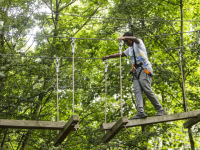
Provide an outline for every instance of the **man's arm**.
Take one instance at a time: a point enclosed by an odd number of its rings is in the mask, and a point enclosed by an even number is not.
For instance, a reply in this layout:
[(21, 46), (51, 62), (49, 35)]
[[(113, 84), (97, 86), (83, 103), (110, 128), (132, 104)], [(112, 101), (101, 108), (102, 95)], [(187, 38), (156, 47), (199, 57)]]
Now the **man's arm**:
[[(103, 57), (103, 60), (107, 59), (112, 58), (120, 57), (120, 54), (118, 52), (117, 54), (113, 54), (106, 56)], [(123, 51), (121, 57), (122, 57), (126, 56), (124, 52)]]
[(133, 36), (123, 36), (125, 37), (120, 37), (119, 36), (118, 41), (125, 40), (130, 40), (136, 43), (137, 44), (139, 44), (140, 43), (138, 38), (137, 38)]

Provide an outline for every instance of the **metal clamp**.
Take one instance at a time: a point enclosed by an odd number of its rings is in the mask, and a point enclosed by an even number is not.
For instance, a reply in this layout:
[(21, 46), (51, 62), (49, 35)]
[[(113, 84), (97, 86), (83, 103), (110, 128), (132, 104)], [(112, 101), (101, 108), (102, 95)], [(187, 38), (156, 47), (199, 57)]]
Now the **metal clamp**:
[(74, 127), (74, 128), (78, 134), (79, 124), (78, 122)]
[[(0, 20), (0, 29), (1, 31), (3, 27), (4, 22)], [(2, 33), (4, 32), (0, 31), (0, 34), (4, 34)]]
[(200, 30), (198, 30), (197, 33), (197, 37), (200, 38)]
[(197, 31), (197, 37), (199, 38), (198, 41), (199, 46), (200, 44), (200, 30)]
[(132, 17), (131, 22), (131, 26), (133, 26), (134, 19)]
[(118, 45), (119, 49), (119, 54), (121, 55), (122, 54), (121, 49), (122, 51), (122, 47), (123, 45), (121, 40), (119, 43), (119, 47)]
[(181, 53), (181, 49), (179, 48), (178, 48), (179, 60), (182, 61)]
[(107, 64), (107, 59), (105, 59), (105, 73), (107, 73), (108, 63)]
[(59, 58), (57, 56), (56, 60), (56, 64), (55, 62), (56, 68), (56, 72), (59, 73)]
[(130, 135), (130, 133), (127, 129), (125, 125), (123, 125), (123, 126), (129, 135)]
[(72, 54), (74, 54), (75, 50), (75, 46), (76, 46), (75, 42), (76, 38), (74, 38), (73, 36), (71, 45), (72, 47)]

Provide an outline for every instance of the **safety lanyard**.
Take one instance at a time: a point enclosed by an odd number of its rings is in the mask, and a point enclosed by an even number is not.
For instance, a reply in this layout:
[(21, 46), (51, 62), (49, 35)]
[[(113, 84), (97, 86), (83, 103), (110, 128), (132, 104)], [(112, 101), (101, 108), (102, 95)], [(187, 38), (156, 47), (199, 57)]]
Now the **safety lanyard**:
[(134, 44), (133, 47), (133, 52), (135, 64), (134, 62), (132, 70), (135, 70), (139, 67), (141, 67), (141, 69), (139, 73), (139, 76), (142, 70), (150, 76), (152, 77), (154, 75), (150, 74), (152, 73), (150, 72), (144, 68), (143, 69), (143, 65), (142, 67), (143, 63), (138, 65), (137, 65), (136, 61), (136, 57), (134, 49)]
[[(134, 49), (134, 43), (133, 46), (133, 52), (134, 58), (134, 62), (132, 70), (136, 70), (137, 63), (136, 62), (136, 57)], [(135, 64), (136, 64), (136, 65), (135, 66)]]

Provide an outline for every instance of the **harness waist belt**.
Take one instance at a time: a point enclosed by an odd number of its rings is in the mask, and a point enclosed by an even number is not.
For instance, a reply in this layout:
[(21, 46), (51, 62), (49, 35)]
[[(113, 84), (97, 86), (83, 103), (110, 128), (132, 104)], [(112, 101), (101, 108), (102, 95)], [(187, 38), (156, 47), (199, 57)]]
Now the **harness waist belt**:
[(143, 63), (141, 61), (140, 64), (133, 64), (132, 70), (136, 70), (137, 68), (141, 67), (141, 71), (142, 70), (150, 76), (152, 77), (153, 76), (150, 71), (146, 70), (148, 69), (143, 68), (142, 64), (143, 66)]

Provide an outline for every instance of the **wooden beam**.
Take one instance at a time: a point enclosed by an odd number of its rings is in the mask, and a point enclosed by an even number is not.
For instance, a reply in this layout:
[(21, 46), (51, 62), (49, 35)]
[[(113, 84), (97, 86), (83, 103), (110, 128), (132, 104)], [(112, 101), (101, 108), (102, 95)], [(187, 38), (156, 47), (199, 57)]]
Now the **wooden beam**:
[[(195, 117), (199, 114), (200, 114), (200, 110), (196, 110), (196, 111), (185, 112), (176, 114), (168, 115), (153, 117), (148, 117), (144, 119), (138, 119), (132, 120), (128, 120), (128, 124), (127, 122), (126, 127), (132, 127), (144, 125), (159, 123), (167, 122), (172, 121), (181, 120), (190, 118), (194, 118)], [(116, 122), (112, 122), (110, 123), (104, 123), (101, 125), (101, 129), (104, 130), (111, 130), (112, 128), (115, 123)]]
[(46, 129), (55, 130), (59, 130), (63, 129), (63, 128), (66, 123), (67, 122), (57, 122), (45, 121), (29, 120), (14, 120), (4, 119), (0, 119), (0, 128), (12, 128), (29, 129)]
[(70, 132), (71, 131), (73, 130), (74, 132), (74, 128), (77, 128), (77, 124), (79, 121), (79, 116), (77, 115), (73, 115), (65, 125), (64, 127), (56, 137), (54, 140), (54, 145), (57, 146), (63, 142), (66, 137)]
[(124, 124), (125, 126), (128, 122), (128, 118), (127, 117), (123, 117), (115, 123), (112, 128), (113, 129), (109, 131), (103, 136), (102, 141), (104, 143), (106, 143), (110, 141), (123, 127)]
[(184, 128), (188, 128), (194, 125), (194, 124), (198, 124), (196, 123), (200, 122), (200, 114), (198, 115), (196, 116), (198, 117), (193, 118), (188, 121), (184, 123)]

